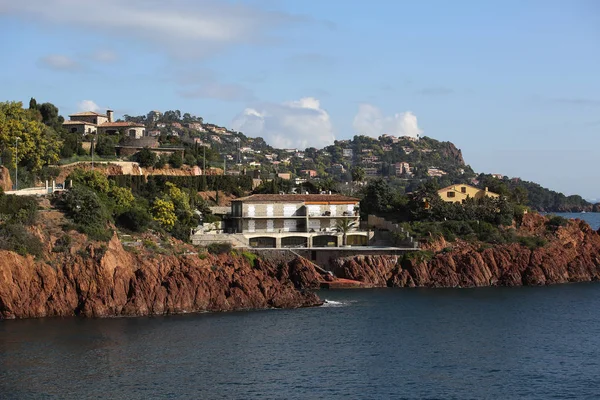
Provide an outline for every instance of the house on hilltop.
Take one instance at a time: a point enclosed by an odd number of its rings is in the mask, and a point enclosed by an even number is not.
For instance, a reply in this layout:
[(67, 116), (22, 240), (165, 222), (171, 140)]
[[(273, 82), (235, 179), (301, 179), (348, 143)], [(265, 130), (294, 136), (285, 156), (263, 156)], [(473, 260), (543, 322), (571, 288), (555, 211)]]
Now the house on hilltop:
[(465, 184), (459, 184), (455, 185), (452, 185), (441, 189), (437, 192), (441, 199), (447, 202), (460, 203), (464, 202), (467, 198), (480, 199), (487, 197), (494, 198), (498, 198), (501, 196), (499, 194), (489, 191), (487, 187), (485, 189), (481, 189)]
[(145, 136), (145, 125), (133, 122), (113, 122), (113, 110), (107, 110), (106, 115), (91, 111), (82, 112), (70, 115), (68, 121), (63, 122), (63, 126), (69, 133), (77, 133), (82, 135), (89, 134), (116, 134), (123, 130), (128, 137), (138, 139)]

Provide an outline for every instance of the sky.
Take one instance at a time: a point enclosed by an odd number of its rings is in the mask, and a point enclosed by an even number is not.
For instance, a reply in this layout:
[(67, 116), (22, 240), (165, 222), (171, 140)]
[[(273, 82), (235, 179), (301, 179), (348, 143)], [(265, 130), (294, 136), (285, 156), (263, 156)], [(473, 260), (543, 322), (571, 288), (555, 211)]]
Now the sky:
[(142, 115), (151, 110), (179, 110), (203, 117), (207, 121), (263, 138), (276, 147), (321, 147), (357, 135), (422, 135), (454, 143), (475, 171), (519, 177), (568, 194), (579, 194), (588, 199), (600, 199), (600, 2), (593, 0), (466, 1), (248, 0), (126, 0), (0, 0), (0, 49), (4, 55), (0, 67), (0, 101), (29, 101), (30, 97), (56, 104), (64, 116), (78, 111), (114, 109), (116, 115)]

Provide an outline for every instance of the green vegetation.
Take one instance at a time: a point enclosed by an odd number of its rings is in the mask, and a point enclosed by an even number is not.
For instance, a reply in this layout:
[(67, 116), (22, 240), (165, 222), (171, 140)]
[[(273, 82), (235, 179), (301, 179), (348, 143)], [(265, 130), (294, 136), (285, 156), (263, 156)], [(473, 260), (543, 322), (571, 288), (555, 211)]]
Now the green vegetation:
[(231, 243), (225, 242), (221, 243), (212, 243), (207, 246), (207, 249), (208, 253), (215, 255), (231, 253), (232, 249), (232, 247)]
[(28, 255), (41, 256), (42, 248), (40, 240), (27, 229), (35, 223), (38, 215), (38, 206), (36, 200), (30, 197), (23, 197), (12, 195), (6, 195), (0, 192), (0, 249), (13, 251), (21, 255)]
[[(167, 176), (115, 176), (108, 178), (98, 172), (76, 170), (67, 178), (73, 180), (74, 189), (54, 197), (54, 204), (62, 209), (72, 221), (72, 227), (98, 240), (109, 240), (115, 228), (139, 234), (149, 230), (187, 241), (192, 228), (198, 224), (200, 216), (207, 222), (213, 221), (207, 202), (198, 196), (199, 191), (216, 191), (217, 201), (222, 193), (242, 196), (253, 190), (253, 177), (263, 179), (253, 193), (305, 192), (316, 193), (323, 191), (339, 192), (361, 198), (360, 211), (363, 219), (370, 213), (403, 224), (407, 232), (422, 240), (440, 237), (490, 243), (519, 243), (530, 248), (542, 247), (545, 240), (518, 236), (515, 229), (521, 225), (525, 212), (532, 209), (543, 211), (578, 211), (592, 206), (579, 196), (568, 196), (545, 189), (535, 183), (475, 173), (464, 161), (460, 150), (451, 143), (423, 137), (418, 140), (407, 137), (395, 138), (386, 135), (376, 138), (358, 135), (349, 140), (337, 141), (323, 149), (286, 150), (271, 147), (261, 138), (248, 138), (243, 133), (204, 123), (203, 118), (175, 110), (139, 116), (124, 115), (124, 121), (143, 123), (162, 146), (179, 148), (171, 154), (158, 157), (150, 148), (144, 148), (129, 159), (139, 161), (142, 167), (179, 167), (183, 165), (235, 169), (241, 175)], [(32, 97), (28, 110), (19, 102), (0, 103), (0, 156), (13, 175), (18, 171), (20, 188), (57, 177), (60, 170), (53, 165), (66, 162), (116, 159), (117, 147), (128, 139), (124, 130), (108, 135), (85, 135), (65, 130), (58, 108), (50, 103), (39, 103)], [(0, 227), (8, 237), (1, 246), (14, 247), (19, 239), (26, 243), (19, 251), (31, 251), (36, 238), (28, 235), (27, 226), (36, 221), (37, 205), (34, 199), (24, 200), (2, 195), (0, 199)], [(500, 199), (467, 200), (464, 204), (445, 203), (435, 193), (440, 187), (467, 182), (500, 194)], [(553, 216), (545, 226), (549, 236), (567, 221)], [(432, 178), (427, 170), (434, 167), (443, 171), (442, 176)], [(290, 173), (292, 179), (280, 179), (277, 173)], [(350, 227), (342, 223), (337, 229), (345, 234)], [(395, 165), (400, 162), (410, 164), (410, 170)], [(308, 178), (306, 182), (294, 182), (297, 177)], [(209, 251), (221, 252), (220, 246), (216, 245)], [(55, 247), (60, 250), (65, 246), (59, 241)]]
[(495, 178), (489, 175), (480, 174), (477, 178), (479, 182), (479, 187), (488, 187), (490, 191), (509, 196), (510, 199), (538, 211), (553, 212), (578, 212), (584, 210), (592, 210), (597, 208), (578, 195), (566, 196), (562, 193), (556, 192), (543, 187), (535, 183), (518, 179), (510, 179), (506, 177), (502, 179)]
[[(451, 242), (459, 239), (471, 242), (482, 242), (492, 244), (518, 243), (530, 248), (536, 248), (545, 245), (545, 239), (519, 236), (513, 226), (519, 226), (527, 208), (516, 202), (514, 197), (506, 196), (495, 198), (486, 197), (480, 200), (468, 199), (463, 203), (451, 203), (443, 201), (437, 193), (438, 186), (429, 182), (410, 194), (403, 194), (382, 180), (374, 180), (362, 190), (361, 213), (377, 215), (400, 223), (406, 232), (419, 241), (432, 241), (442, 238)], [(554, 227), (566, 223), (566, 220), (556, 218), (549, 221), (549, 231), (554, 231)], [(398, 240), (403, 239), (399, 233)]]
[(251, 266), (254, 267), (258, 258), (258, 256), (254, 253), (246, 251), (244, 251), (243, 253), (242, 251), (242, 256), (246, 259)]

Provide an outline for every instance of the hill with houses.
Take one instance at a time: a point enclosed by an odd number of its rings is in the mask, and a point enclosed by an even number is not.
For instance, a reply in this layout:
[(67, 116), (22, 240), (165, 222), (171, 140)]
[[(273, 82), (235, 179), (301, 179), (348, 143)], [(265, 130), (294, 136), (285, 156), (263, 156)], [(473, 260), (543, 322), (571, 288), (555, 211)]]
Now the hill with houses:
[(402, 193), (412, 192), (427, 182), (432, 182), (439, 187), (465, 183), (503, 193), (518, 191), (531, 194), (526, 202), (530, 207), (543, 211), (587, 211), (593, 209), (592, 204), (577, 196), (569, 196), (546, 189), (534, 183), (497, 174), (489, 175), (477, 174), (465, 161), (460, 150), (452, 142), (444, 142), (428, 137), (397, 137), (385, 134), (377, 138), (359, 135), (347, 140), (337, 140), (332, 144), (323, 148), (274, 148), (259, 137), (248, 137), (243, 133), (207, 122), (201, 117), (175, 110), (159, 111), (154, 110), (139, 116), (124, 115), (122, 119), (115, 120), (113, 111), (86, 111), (70, 115), (67, 120), (61, 116), (57, 107), (50, 103), (39, 104), (32, 98), (26, 110), (21, 103), (13, 102), (2, 103), (2, 113), (7, 116), (21, 114), (20, 120), (30, 120), (36, 124), (35, 135), (27, 136), (13, 125), (3, 140), (2, 163), (13, 172), (15, 150), (19, 158), (19, 179), (22, 185), (31, 185), (57, 174), (51, 165), (94, 160), (137, 160), (141, 165), (161, 170), (166, 166), (177, 169), (187, 165), (199, 174), (247, 175), (258, 181), (281, 180), (279, 188), (288, 190), (300, 186), (305, 190), (325, 190), (342, 191), (352, 183), (359, 184), (382, 178), (392, 187)]

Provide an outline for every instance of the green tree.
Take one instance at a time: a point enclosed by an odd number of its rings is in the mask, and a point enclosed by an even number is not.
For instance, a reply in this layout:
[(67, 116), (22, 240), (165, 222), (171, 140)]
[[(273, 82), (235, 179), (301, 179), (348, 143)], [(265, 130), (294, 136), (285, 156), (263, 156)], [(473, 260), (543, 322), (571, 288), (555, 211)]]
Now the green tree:
[(354, 166), (351, 171), (352, 181), (355, 182), (360, 182), (364, 181), (365, 177), (365, 171), (362, 167), (358, 166)]
[(173, 152), (169, 158), (169, 165), (173, 168), (179, 168), (182, 166), (183, 162), (182, 155), (178, 152)]
[(390, 211), (393, 198), (392, 189), (386, 181), (381, 179), (377, 179), (370, 182), (364, 189), (364, 196), (360, 204), (360, 211), (366, 214), (381, 214)]
[[(53, 128), (59, 130), (61, 127), (64, 120), (59, 114), (59, 111), (57, 107), (51, 103), (46, 102), (42, 104), (37, 107), (42, 117), (42, 121), (45, 125)], [(31, 101), (30, 104), (31, 107)]]
[(100, 136), (97, 138), (97, 142), (94, 149), (95, 153), (101, 156), (112, 156), (116, 155), (116, 151), (115, 142), (112, 137), (104, 136)]
[(343, 246), (347, 246), (347, 235), (351, 230), (355, 228), (356, 224), (356, 222), (347, 218), (343, 218), (343, 219), (337, 221), (336, 224), (336, 229), (337, 231), (342, 233), (343, 237)]
[(137, 153), (136, 158), (138, 162), (141, 167), (146, 168), (153, 167), (157, 162), (157, 155), (148, 148), (146, 147), (141, 150), (141, 151)]
[(115, 204), (116, 210), (125, 210), (130, 208), (135, 200), (135, 198), (130, 188), (126, 188), (113, 185), (110, 189), (109, 194), (113, 200)]
[(175, 207), (173, 201), (157, 198), (154, 201), (150, 210), (152, 216), (154, 220), (158, 222), (164, 227), (168, 230), (172, 229), (177, 221), (177, 217), (175, 213)]
[(511, 199), (514, 203), (523, 205), (527, 204), (528, 198), (528, 194), (527, 189), (526, 189), (522, 186), (517, 186), (512, 189), (510, 196)]
[(76, 168), (67, 178), (67, 180), (72, 180), (74, 185), (80, 184), (89, 188), (96, 192), (105, 194), (109, 192), (110, 186), (108, 179), (103, 173), (97, 170), (84, 170), (80, 168)]
[(21, 102), (4, 102), (0, 104), (0, 148), (2, 148), (4, 153), (9, 155), (14, 165), (16, 152), (19, 159), (15, 161), (20, 165), (27, 166), (29, 170), (35, 173), (39, 172), (43, 166), (52, 163), (56, 163), (59, 159), (59, 151), (62, 143), (55, 131), (47, 127), (36, 119), (37, 111), (23, 109)]

